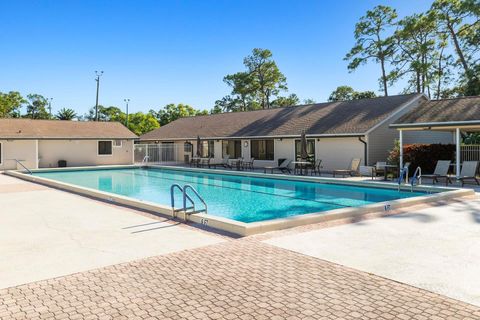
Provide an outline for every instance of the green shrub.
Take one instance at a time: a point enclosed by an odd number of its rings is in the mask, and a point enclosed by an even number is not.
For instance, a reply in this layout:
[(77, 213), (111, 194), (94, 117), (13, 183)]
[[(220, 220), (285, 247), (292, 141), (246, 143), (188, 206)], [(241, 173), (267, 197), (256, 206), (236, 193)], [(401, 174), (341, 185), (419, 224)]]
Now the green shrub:
[[(404, 145), (404, 152), (403, 163), (411, 162), (409, 173), (411, 176), (419, 165), (422, 169), (422, 173), (433, 173), (437, 160), (446, 160), (455, 161), (455, 145), (451, 144), (411, 144), (409, 145)], [(393, 164), (399, 164), (399, 145), (398, 141), (390, 152), (388, 159), (389, 162)]]

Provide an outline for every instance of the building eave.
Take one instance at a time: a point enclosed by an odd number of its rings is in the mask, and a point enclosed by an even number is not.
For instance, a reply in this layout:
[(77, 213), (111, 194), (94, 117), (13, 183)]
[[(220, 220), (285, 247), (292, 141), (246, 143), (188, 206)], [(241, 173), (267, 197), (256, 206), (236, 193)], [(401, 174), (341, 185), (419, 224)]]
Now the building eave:
[(399, 130), (405, 129), (424, 128), (428, 128), (445, 127), (443, 128), (451, 127), (452, 129), (457, 127), (474, 126), (480, 126), (480, 120), (473, 120), (471, 121), (458, 121), (436, 122), (430, 122), (397, 124), (391, 124), (390, 126), (391, 128), (395, 128)]
[[(264, 139), (286, 139), (290, 138), (292, 139), (299, 138), (302, 136), (299, 134), (297, 135), (280, 135), (258, 136), (232, 136), (226, 137), (222, 136), (216, 137), (199, 137), (203, 140), (241, 140)], [(334, 138), (357, 137), (362, 137), (366, 135), (366, 133), (346, 133), (344, 134), (306, 134), (306, 137), (311, 138)], [(198, 137), (180, 137), (178, 138), (139, 138), (140, 141), (175, 141), (192, 140), (196, 140)]]

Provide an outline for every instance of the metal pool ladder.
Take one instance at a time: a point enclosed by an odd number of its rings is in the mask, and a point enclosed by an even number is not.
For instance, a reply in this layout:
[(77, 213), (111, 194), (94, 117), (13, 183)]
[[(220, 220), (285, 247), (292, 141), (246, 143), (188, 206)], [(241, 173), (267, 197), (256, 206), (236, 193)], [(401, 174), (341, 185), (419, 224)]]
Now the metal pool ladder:
[[(172, 211), (172, 217), (176, 217), (177, 213), (183, 211), (184, 213), (184, 220), (187, 221), (187, 215), (204, 212), (206, 215), (207, 213), (208, 207), (205, 201), (197, 191), (194, 187), (188, 184), (184, 185), (183, 188), (178, 184), (172, 184), (170, 188), (171, 201)], [(183, 204), (182, 208), (175, 209), (175, 190), (178, 189), (182, 194)], [(186, 191), (191, 190), (198, 199), (204, 205), (204, 209), (197, 210), (195, 206), (195, 202), (192, 198)], [(190, 205), (187, 208), (187, 199)]]

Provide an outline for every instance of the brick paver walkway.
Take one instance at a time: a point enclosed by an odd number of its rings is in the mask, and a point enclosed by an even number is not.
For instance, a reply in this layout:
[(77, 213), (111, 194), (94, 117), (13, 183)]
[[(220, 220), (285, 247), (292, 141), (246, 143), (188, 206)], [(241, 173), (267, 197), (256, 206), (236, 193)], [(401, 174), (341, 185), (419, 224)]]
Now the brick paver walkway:
[(265, 244), (254, 239), (244, 238), (210, 246), (151, 258), (6, 289), (0, 290), (0, 319), (372, 319), (480, 319), (480, 309), (439, 295), (355, 270)]

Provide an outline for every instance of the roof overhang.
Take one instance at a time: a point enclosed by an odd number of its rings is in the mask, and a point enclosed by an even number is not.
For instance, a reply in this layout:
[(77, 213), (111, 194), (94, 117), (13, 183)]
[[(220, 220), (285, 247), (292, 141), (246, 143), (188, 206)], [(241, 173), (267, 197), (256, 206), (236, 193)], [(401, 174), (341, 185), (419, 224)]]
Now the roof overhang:
[(480, 120), (474, 120), (470, 121), (460, 121), (438, 122), (434, 122), (412, 123), (396, 124), (392, 124), (388, 127), (394, 128), (398, 130), (453, 130), (457, 128), (464, 128), (475, 129), (480, 130)]
[(0, 135), (0, 140), (137, 140), (140, 138), (124, 137), (1, 137)]
[[(277, 139), (300, 138), (301, 134), (296, 135), (281, 135), (259, 136), (241, 136), (219, 137), (204, 137), (200, 136), (201, 140), (243, 140), (266, 139)], [(366, 133), (347, 133), (343, 134), (306, 134), (306, 138), (340, 138), (357, 137), (361, 137), (366, 135)], [(198, 137), (192, 137), (170, 138), (162, 138), (158, 139), (152, 138), (141, 138), (140, 136), (139, 141), (173, 141), (196, 140)]]

